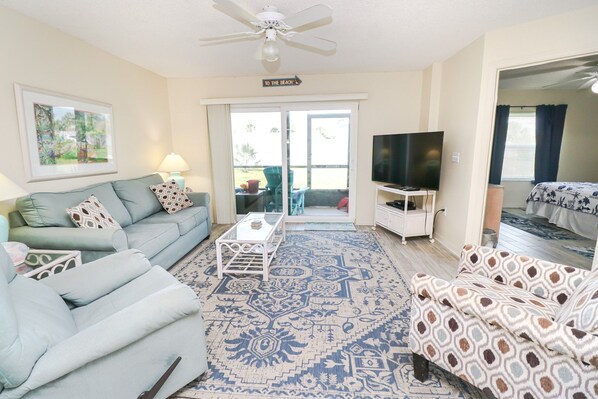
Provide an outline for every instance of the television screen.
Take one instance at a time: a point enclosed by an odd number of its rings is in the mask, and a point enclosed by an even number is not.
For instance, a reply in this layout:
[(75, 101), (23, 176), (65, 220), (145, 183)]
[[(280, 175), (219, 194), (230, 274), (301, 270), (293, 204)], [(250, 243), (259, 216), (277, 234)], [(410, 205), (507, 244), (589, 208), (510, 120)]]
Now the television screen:
[(372, 181), (388, 183), (403, 187), (425, 188), (435, 190), (439, 188), (441, 162), (443, 142), (443, 131), (429, 132), (382, 135), (375, 135), (373, 142)]

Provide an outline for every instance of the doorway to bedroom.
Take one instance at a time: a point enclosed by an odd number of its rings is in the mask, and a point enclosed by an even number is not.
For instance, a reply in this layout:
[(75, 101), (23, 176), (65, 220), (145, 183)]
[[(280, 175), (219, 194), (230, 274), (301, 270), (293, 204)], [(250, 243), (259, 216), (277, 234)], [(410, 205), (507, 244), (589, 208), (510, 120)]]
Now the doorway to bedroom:
[[(494, 230), (498, 238), (498, 248), (586, 269), (591, 269), (595, 251), (598, 227), (598, 161), (594, 149), (598, 147), (598, 95), (589, 88), (593, 84), (579, 79), (590, 68), (597, 69), (598, 56), (594, 55), (500, 72), (489, 182), (484, 222), (484, 228)], [(487, 229), (485, 238), (492, 237)]]

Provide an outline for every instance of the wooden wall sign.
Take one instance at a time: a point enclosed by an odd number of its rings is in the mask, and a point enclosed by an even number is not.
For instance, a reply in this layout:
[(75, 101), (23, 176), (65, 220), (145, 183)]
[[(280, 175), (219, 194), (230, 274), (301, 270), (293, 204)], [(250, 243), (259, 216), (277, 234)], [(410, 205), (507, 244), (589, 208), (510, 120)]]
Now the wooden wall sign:
[(301, 84), (302, 80), (296, 75), (292, 78), (287, 78), (267, 79), (263, 79), (262, 81), (263, 83), (263, 87), (270, 87), (293, 86), (297, 86)]

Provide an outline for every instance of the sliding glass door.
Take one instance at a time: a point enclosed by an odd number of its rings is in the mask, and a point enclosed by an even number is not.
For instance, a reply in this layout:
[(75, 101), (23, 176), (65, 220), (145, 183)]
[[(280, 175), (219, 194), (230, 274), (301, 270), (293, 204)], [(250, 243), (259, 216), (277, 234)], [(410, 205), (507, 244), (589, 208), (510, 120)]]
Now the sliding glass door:
[[(334, 221), (341, 222), (354, 221), (354, 204), (357, 104), (316, 104), (289, 104), (261, 109), (253, 108), (233, 108), (231, 115), (233, 138), (235, 189), (238, 215), (257, 210), (284, 212), (288, 215), (288, 221)], [(259, 185), (256, 191), (255, 180), (259, 180)], [(248, 180), (254, 181), (249, 185)]]

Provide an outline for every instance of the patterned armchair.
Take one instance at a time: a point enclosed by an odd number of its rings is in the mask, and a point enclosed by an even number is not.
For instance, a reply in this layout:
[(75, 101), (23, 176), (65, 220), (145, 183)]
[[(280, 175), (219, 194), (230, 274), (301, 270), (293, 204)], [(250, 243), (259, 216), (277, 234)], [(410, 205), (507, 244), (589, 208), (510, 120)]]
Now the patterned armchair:
[(449, 282), (421, 273), (414, 276), (411, 282), (412, 298), (411, 323), (409, 346), (413, 353), (416, 378), (423, 382), (427, 377), (429, 361), (480, 388), (488, 397), (536, 399), (553, 398), (570, 398), (577, 399), (598, 397), (598, 269), (591, 272), (489, 248), (468, 245), (462, 250), (457, 278)]

